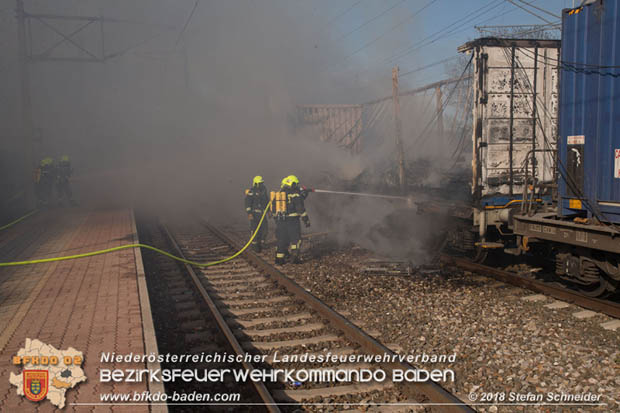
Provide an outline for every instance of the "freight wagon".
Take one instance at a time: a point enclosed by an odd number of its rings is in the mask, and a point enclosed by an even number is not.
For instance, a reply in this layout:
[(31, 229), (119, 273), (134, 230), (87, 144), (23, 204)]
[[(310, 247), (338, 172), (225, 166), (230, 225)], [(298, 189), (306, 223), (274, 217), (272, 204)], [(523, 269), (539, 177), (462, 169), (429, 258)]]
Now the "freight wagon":
[(620, 46), (620, 0), (599, 0), (578, 8), (562, 10), (562, 51), (559, 63), (560, 73), (559, 127), (557, 161), (558, 198), (552, 210), (532, 210), (514, 217), (514, 231), (520, 239), (520, 249), (539, 248), (551, 249), (556, 259), (556, 274), (577, 284), (586, 292), (592, 295), (616, 292), (620, 285)]
[[(511, 233), (512, 218), (527, 201), (524, 192), (534, 179), (537, 183), (537, 196), (530, 201), (536, 204), (551, 203), (556, 170), (555, 157), (557, 128), (559, 40), (480, 38), (465, 44), (457, 50), (472, 55), (474, 82), (473, 80), (472, 191), (473, 210), (456, 231), (451, 231), (448, 242), (452, 248), (472, 255), (476, 260), (483, 260), (490, 248), (513, 248), (511, 244), (505, 243), (506, 233)], [(472, 232), (472, 220), (475, 228)]]
[(620, 43), (620, 0), (599, 0), (577, 8), (562, 10), (562, 44), (546, 40), (480, 39), (462, 46), (459, 50), (474, 53), (475, 87), (472, 182), (473, 209), (469, 236), (453, 235), (453, 244), (460, 242), (476, 259), (484, 259), (487, 251), (494, 249), (516, 255), (535, 253), (555, 259), (555, 273), (589, 295), (596, 296), (617, 292), (620, 285)]

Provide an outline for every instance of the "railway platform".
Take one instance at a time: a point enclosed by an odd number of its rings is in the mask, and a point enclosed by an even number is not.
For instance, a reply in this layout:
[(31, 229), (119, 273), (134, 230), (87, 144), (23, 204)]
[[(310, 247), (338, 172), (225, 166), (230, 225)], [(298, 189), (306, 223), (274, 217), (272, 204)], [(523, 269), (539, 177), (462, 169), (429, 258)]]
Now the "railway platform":
[[(163, 386), (147, 383), (101, 382), (99, 375), (101, 369), (158, 368), (157, 363), (101, 362), (101, 353), (140, 354), (158, 353), (140, 249), (126, 249), (107, 254), (58, 262), (0, 268), (0, 411), (53, 411), (64, 404), (63, 411), (166, 411), (161, 406), (104, 404), (101, 394), (163, 392)], [(93, 210), (85, 208), (60, 208), (42, 211), (0, 233), (0, 263), (72, 255), (139, 242), (132, 209)], [(24, 379), (22, 369), (48, 369), (49, 376), (47, 401), (34, 402), (18, 394), (18, 386)], [(61, 356), (78, 354), (78, 360), (72, 361), (73, 368), (65, 368), (58, 376), (51, 363), (44, 367), (42, 357), (57, 354), (56, 349)], [(16, 356), (29, 353), (39, 341), (50, 347), (39, 347), (41, 359), (33, 365), (16, 362)]]

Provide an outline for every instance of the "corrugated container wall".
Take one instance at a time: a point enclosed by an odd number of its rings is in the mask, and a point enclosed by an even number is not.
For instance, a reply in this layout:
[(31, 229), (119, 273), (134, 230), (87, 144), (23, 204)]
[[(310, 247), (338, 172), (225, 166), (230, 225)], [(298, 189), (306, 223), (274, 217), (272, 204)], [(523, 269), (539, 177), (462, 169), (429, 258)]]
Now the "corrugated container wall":
[(462, 46), (457, 50), (474, 54), (474, 89), (473, 174), (472, 191), (476, 200), (485, 204), (498, 204), (522, 196), (525, 179), (535, 174), (539, 182), (553, 182), (555, 173), (554, 152), (556, 147), (558, 87), (558, 75), (557, 70), (560, 42), (555, 40), (480, 38)]
[(620, 0), (600, 0), (582, 7), (563, 11), (561, 80), (559, 126), (560, 152), (559, 170), (560, 174), (559, 185), (561, 212), (566, 215), (587, 211), (588, 216), (611, 222), (620, 222), (620, 4)]

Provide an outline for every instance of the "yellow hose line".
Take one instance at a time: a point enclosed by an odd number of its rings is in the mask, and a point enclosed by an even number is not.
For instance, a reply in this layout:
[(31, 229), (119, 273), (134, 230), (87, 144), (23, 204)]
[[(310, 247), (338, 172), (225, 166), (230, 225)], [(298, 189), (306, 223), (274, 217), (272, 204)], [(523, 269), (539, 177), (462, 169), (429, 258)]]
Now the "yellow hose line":
[(0, 231), (4, 230), (20, 222), (25, 219), (39, 211), (36, 209), (19, 218), (12, 222), (1, 227), (0, 226)]
[(154, 251), (175, 260), (191, 265), (202, 267), (207, 267), (217, 265), (231, 260), (237, 257), (247, 249), (257, 234), (263, 222), (268, 210), (268, 206), (263, 213), (256, 229), (244, 247), (233, 255), (224, 259), (212, 262), (202, 263), (188, 260), (171, 254), (165, 251), (149, 245), (139, 243), (135, 244), (130, 244), (111, 248), (79, 254), (67, 256), (47, 258), (24, 261), (0, 263), (0, 267), (18, 266), (69, 260), (94, 256), (132, 248), (142, 248)]

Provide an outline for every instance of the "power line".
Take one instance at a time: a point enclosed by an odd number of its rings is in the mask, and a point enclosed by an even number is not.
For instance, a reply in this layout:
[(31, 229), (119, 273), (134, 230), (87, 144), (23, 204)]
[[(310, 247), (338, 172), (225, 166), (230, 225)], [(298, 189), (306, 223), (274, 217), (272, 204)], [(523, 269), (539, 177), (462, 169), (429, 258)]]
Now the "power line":
[(182, 38), (182, 37), (192, 18), (200, 0), (195, 0), (194, 6), (193, 7), (181, 31), (178, 36), (175, 46), (176, 47)]
[(356, 54), (370, 46), (408, 21), (412, 19), (424, 10), (439, 0), (432, 0), (421, 8), (406, 18), (402, 20), (396, 24), (392, 26), (386, 31), (350, 54), (337, 63), (338, 64), (347, 60)]
[(355, 32), (359, 30), (374, 21), (378, 19), (396, 7), (408, 0), (398, 0), (395, 4), (388, 8), (383, 11), (379, 14), (366, 21), (359, 26), (340, 37), (338, 40), (342, 40), (346, 38)]
[(473, 11), (461, 18), (451, 23), (447, 26), (432, 34), (418, 41), (412, 43), (408, 46), (395, 53), (390, 57), (385, 60), (392, 62), (405, 56), (417, 46), (427, 41), (432, 38), (441, 34), (462, 21), (466, 19), (473, 14), (477, 13), (482, 10), (486, 8), (498, 0), (491, 0), (490, 2), (480, 8)]
[(399, 78), (401, 78), (408, 75), (419, 72), (438, 65), (455, 59), (457, 58), (457, 56), (453, 56), (453, 57), (446, 58), (427, 65), (410, 70), (401, 74), (399, 74)]
[(524, 7), (512, 0), (505, 0), (508, 2), (519, 8), (532, 15), (546, 22), (547, 23), (551, 24), (551, 21), (550, 21), (543, 17)]
[(351, 5), (351, 6), (342, 12), (335, 16), (327, 22), (326, 26), (328, 26), (330, 25), (339, 18), (345, 15), (346, 14), (362, 2), (364, 0), (359, 0)]
[[(473, 53), (464, 69), (453, 88), (445, 100), (430, 121), (426, 125), (422, 131), (417, 137), (413, 143), (415, 145), (422, 139), (429, 128), (435, 121), (444, 110), (446, 108), (454, 93), (457, 89), (461, 81), (465, 79), (471, 77), (466, 75), (466, 74), (470, 67), (473, 60), (474, 55)], [(407, 146), (410, 147), (411, 145)]]
[[(414, 43), (389, 57), (387, 61), (393, 62), (406, 56), (418, 49), (441, 39), (455, 30), (467, 24), (472, 20), (481, 16), (498, 7), (502, 3), (497, 0), (493, 0), (485, 5), (473, 11), (461, 18), (457, 20), (440, 30), (428, 36), (421, 40)], [(497, 3), (489, 8), (493, 3)], [(451, 32), (450, 29), (454, 29)]]
[[(592, 75), (608, 76), (616, 78), (620, 77), (620, 73), (602, 72), (599, 70), (593, 70), (596, 69), (615, 69), (620, 68), (620, 66), (603, 66), (589, 65), (583, 64), (588, 68), (581, 68), (577, 67), (580, 63), (565, 62), (560, 60), (549, 57), (545, 59), (551, 60), (557, 62), (560, 68), (564, 70), (579, 74)], [(524, 48), (519, 48), (525, 54), (532, 57), (534, 53)]]
[(520, 2), (525, 4), (542, 12), (552, 16), (556, 18), (561, 19), (561, 16), (555, 14), (544, 9), (534, 5), (531, 3), (527, 2), (523, 0), (517, 0)]
[[(557, 62), (563, 65), (576, 66), (582, 66), (591, 68), (604, 69), (613, 69), (620, 68), (620, 65), (611, 66), (609, 65), (597, 65), (585, 63), (577, 62), (570, 62), (561, 60), (547, 56), (543, 58), (546, 60), (550, 60), (556, 62)], [(521, 50), (525, 52), (529, 53), (532, 52), (525, 48), (521, 49)]]

